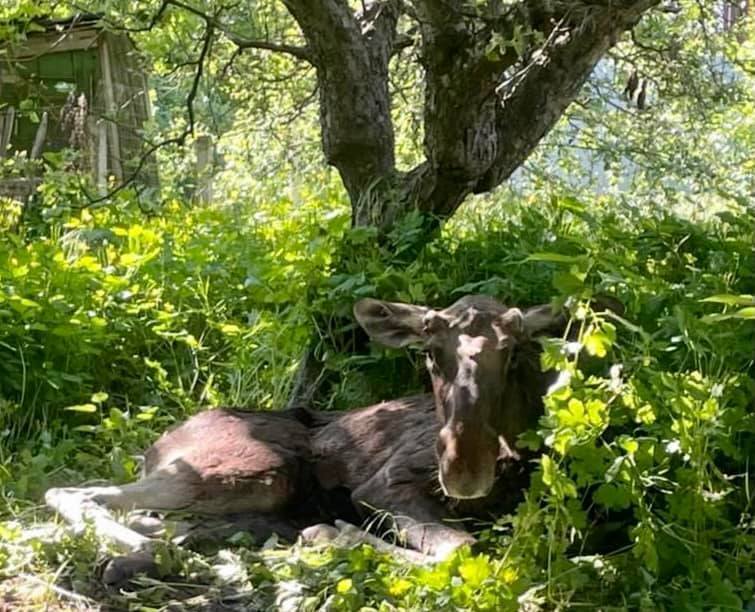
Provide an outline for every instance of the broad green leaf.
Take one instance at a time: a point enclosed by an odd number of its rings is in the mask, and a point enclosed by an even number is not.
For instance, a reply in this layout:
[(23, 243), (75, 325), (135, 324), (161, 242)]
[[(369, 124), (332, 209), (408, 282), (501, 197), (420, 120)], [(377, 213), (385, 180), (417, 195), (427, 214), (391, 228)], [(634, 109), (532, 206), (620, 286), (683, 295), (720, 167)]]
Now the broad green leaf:
[(554, 480), (555, 469), (555, 465), (549, 455), (543, 455), (541, 459), (542, 477), (543, 483), (549, 486), (553, 484)]
[(607, 350), (611, 345), (611, 340), (605, 333), (597, 331), (588, 334), (582, 338), (582, 343), (584, 344), (585, 348), (590, 355), (596, 356), (601, 358), (606, 356)]
[(413, 587), (413, 583), (405, 578), (399, 578), (396, 580), (391, 581), (388, 590), (391, 595), (395, 597), (402, 597), (408, 591)]
[(459, 573), (465, 581), (470, 587), (475, 588), (479, 586), (491, 575), (492, 571), (489, 558), (483, 554), (465, 559), (459, 566)]
[(227, 323), (220, 326), (220, 331), (227, 335), (237, 335), (241, 333), (241, 328), (235, 324)]
[(755, 319), (755, 306), (751, 306), (753, 307), (748, 307), (738, 310), (734, 315), (735, 318), (750, 319)]

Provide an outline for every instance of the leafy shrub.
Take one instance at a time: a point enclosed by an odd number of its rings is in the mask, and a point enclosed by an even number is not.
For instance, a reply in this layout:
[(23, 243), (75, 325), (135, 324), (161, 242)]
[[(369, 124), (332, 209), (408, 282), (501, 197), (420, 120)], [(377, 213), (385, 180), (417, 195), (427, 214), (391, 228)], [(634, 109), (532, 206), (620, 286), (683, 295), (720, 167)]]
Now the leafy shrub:
[[(62, 212), (26, 236), (6, 233), (0, 239), (0, 415), (3, 439), (0, 478), (9, 512), (35, 498), (52, 480), (69, 482), (95, 476), (128, 481), (138, 468), (133, 456), (171, 422), (206, 404), (238, 404), (267, 409), (283, 405), (313, 319), (343, 321), (355, 299), (365, 295), (444, 306), (465, 293), (487, 293), (521, 306), (558, 299), (570, 307), (579, 342), (552, 341), (545, 346), (544, 365), (563, 371), (562, 386), (546, 398), (546, 416), (520, 443), (545, 449), (522, 505), (480, 534), (487, 551), (474, 555), (467, 549), (431, 569), (400, 566), (366, 547), (346, 552), (297, 550), (273, 561), (241, 548), (233, 562), (271, 606), (290, 584), (302, 608), (355, 609), (517, 609), (588, 604), (651, 609), (740, 608), (752, 595), (755, 552), (749, 459), (755, 456), (752, 371), (754, 267), (751, 216), (725, 212), (697, 224), (672, 214), (563, 199), (544, 203), (500, 201), (464, 212), (415, 258), (411, 238), (426, 220), (412, 216), (380, 247), (369, 229), (351, 229), (339, 199), (305, 192), (302, 198), (274, 197), (210, 208), (186, 209), (173, 202), (158, 216), (145, 217), (125, 201), (115, 208)], [(331, 404), (348, 407), (420, 389), (423, 370), (415, 353), (373, 347), (367, 356), (335, 352), (324, 357), (342, 375)], [(622, 317), (593, 313), (586, 300), (600, 292), (618, 297), (628, 309)], [(0, 558), (41, 572), (51, 558), (18, 561), (18, 545), (0, 551)]]
[[(96, 446), (105, 442), (134, 453), (168, 422), (192, 412), (199, 404), (230, 404), (262, 409), (277, 408), (285, 402), (297, 360), (310, 331), (303, 295), (309, 282), (326, 272), (332, 246), (347, 218), (337, 209), (312, 223), (321, 210), (317, 199), (295, 205), (285, 198), (258, 207), (248, 215), (235, 208), (186, 209), (170, 203), (159, 217), (145, 217), (126, 200), (120, 207), (65, 212), (24, 235), (5, 233), (0, 239), (0, 392), (6, 403), (0, 415), (9, 451), (44, 432), (89, 434)], [(135, 467), (132, 462), (119, 473), (128, 478)]]

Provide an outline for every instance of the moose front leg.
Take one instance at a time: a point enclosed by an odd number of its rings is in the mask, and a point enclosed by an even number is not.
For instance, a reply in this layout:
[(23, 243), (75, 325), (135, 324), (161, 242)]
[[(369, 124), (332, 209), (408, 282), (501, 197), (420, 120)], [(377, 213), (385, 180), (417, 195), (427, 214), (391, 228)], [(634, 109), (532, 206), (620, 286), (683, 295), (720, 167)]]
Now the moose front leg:
[(123, 550), (130, 552), (149, 549), (152, 541), (147, 537), (119, 523), (106, 508), (95, 501), (93, 492), (100, 488), (56, 488), (48, 490), (45, 496), (46, 505), (54, 510), (77, 530), (82, 530), (87, 524), (91, 524), (97, 536), (110, 541)]
[(106, 508), (94, 501), (92, 491), (87, 488), (49, 489), (45, 496), (46, 505), (55, 511), (77, 530), (83, 529), (87, 524), (91, 524), (97, 538), (113, 542), (125, 555), (112, 558), (103, 572), (102, 581), (108, 585), (115, 585), (123, 583), (139, 573), (155, 576), (158, 570), (154, 555), (154, 541), (143, 535), (119, 523)]
[(300, 534), (300, 543), (313, 545), (320, 544), (326, 544), (340, 548), (352, 548), (367, 543), (379, 552), (388, 554), (414, 564), (424, 564), (434, 562), (434, 558), (419, 552), (389, 543), (346, 521), (336, 520), (334, 526), (326, 524), (316, 524), (302, 530)]
[(124, 554), (110, 560), (103, 574), (103, 582), (109, 585), (122, 584), (140, 572), (155, 576), (158, 569), (154, 558), (159, 541), (146, 536), (171, 533), (175, 544), (191, 546), (209, 540), (217, 541), (240, 531), (250, 532), (257, 542), (262, 542), (275, 533), (290, 541), (294, 541), (299, 531), (291, 522), (274, 516), (254, 513), (206, 517), (201, 521), (175, 523), (149, 517), (132, 517), (128, 528), (117, 521), (107, 508), (112, 508), (126, 511), (134, 509), (180, 510), (189, 506), (191, 490), (188, 486), (182, 488), (181, 483), (150, 476), (133, 483), (117, 486), (49, 489), (45, 496), (46, 503), (77, 530), (90, 523), (98, 539), (110, 541)]
[(354, 503), (363, 513), (376, 518), (383, 514), (390, 522), (390, 526), (398, 535), (400, 540), (408, 546), (436, 560), (443, 560), (461, 546), (474, 544), (476, 540), (472, 535), (463, 530), (454, 528), (444, 523), (446, 513), (442, 505), (433, 499), (417, 491), (417, 487), (410, 484), (402, 485), (377, 486), (370, 481), (353, 492), (352, 498)]

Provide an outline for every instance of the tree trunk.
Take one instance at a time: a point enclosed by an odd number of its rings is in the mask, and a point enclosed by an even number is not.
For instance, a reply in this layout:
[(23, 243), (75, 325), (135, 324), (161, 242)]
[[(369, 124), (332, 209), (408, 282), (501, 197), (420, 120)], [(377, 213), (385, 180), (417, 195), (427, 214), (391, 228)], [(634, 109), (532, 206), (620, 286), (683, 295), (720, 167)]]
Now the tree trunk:
[[(508, 5), (498, 2), (475, 6), (462, 0), (415, 0), (410, 8), (397, 0), (372, 0), (356, 13), (342, 0), (283, 0), (306, 39), (317, 72), (323, 149), (327, 162), (338, 169), (351, 200), (354, 226), (375, 226), (383, 236), (405, 215), (416, 208), (434, 218), (420, 242), (430, 238), (434, 224), (450, 217), (469, 194), (488, 192), (502, 183), (518, 168), (573, 101), (599, 59), (658, 0), (626, 0), (589, 4), (585, 2), (554, 3), (545, 0)], [(402, 13), (417, 24), (420, 41), (420, 61), (424, 69), (424, 161), (405, 174), (396, 171), (389, 85), (389, 61), (400, 43), (396, 28)], [(322, 369), (311, 346), (304, 358), (291, 403), (311, 403), (323, 381)], [(495, 40), (513, 41), (518, 36), (519, 43), (496, 48)]]

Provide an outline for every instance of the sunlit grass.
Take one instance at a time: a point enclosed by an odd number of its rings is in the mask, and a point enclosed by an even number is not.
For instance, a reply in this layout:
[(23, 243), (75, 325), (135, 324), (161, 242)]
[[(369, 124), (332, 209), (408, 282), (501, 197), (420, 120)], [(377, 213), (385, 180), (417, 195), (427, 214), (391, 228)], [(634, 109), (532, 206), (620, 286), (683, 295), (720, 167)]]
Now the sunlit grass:
[[(751, 597), (755, 538), (746, 517), (753, 503), (749, 474), (754, 432), (746, 372), (752, 372), (753, 325), (737, 301), (755, 292), (751, 219), (736, 210), (701, 223), (669, 214), (648, 215), (622, 206), (586, 206), (572, 200), (518, 202), (504, 199), (483, 210), (463, 210), (414, 261), (405, 261), (395, 243), (395, 257), (377, 251), (368, 232), (350, 231), (343, 206), (302, 190), (296, 204), (289, 199), (188, 210), (174, 204), (152, 219), (126, 208), (64, 217), (35, 241), (0, 237), (0, 387), (4, 398), (0, 404), (0, 566), (5, 599), (20, 607), (78, 610), (108, 604), (118, 609), (160, 607), (179, 600), (184, 609), (201, 609), (220, 601), (238, 609), (432, 609), (532, 609), (594, 605), (676, 609), (680, 606), (737, 606)], [(483, 534), (488, 556), (463, 552), (434, 568), (415, 568), (385, 558), (365, 546), (349, 552), (268, 544), (266, 550), (245, 546), (242, 538), (209, 554), (178, 552), (166, 562), (164, 580), (143, 582), (134, 593), (106, 592), (96, 575), (109, 549), (86, 534), (73, 534), (38, 504), (44, 489), (53, 484), (74, 484), (97, 478), (122, 482), (137, 477), (139, 453), (168, 426), (207, 405), (234, 405), (273, 410), (284, 405), (316, 315), (348, 313), (356, 296), (370, 295), (442, 306), (471, 291), (492, 294), (511, 304), (527, 305), (569, 296), (584, 298), (601, 291), (618, 297), (628, 309), (622, 320), (587, 320), (582, 341), (599, 363), (592, 377), (576, 378), (567, 394), (554, 395), (532, 444), (547, 442), (548, 458), (536, 473), (526, 503)], [(421, 364), (415, 355), (375, 350), (369, 355), (331, 354), (326, 359), (341, 375), (329, 403), (349, 407), (418, 390)], [(616, 518), (625, 542), (611, 555), (582, 556), (579, 542), (595, 512)], [(337, 251), (348, 261), (335, 280), (330, 278)], [(620, 381), (610, 378), (609, 367), (622, 364)], [(556, 349), (551, 365), (570, 367)]]

